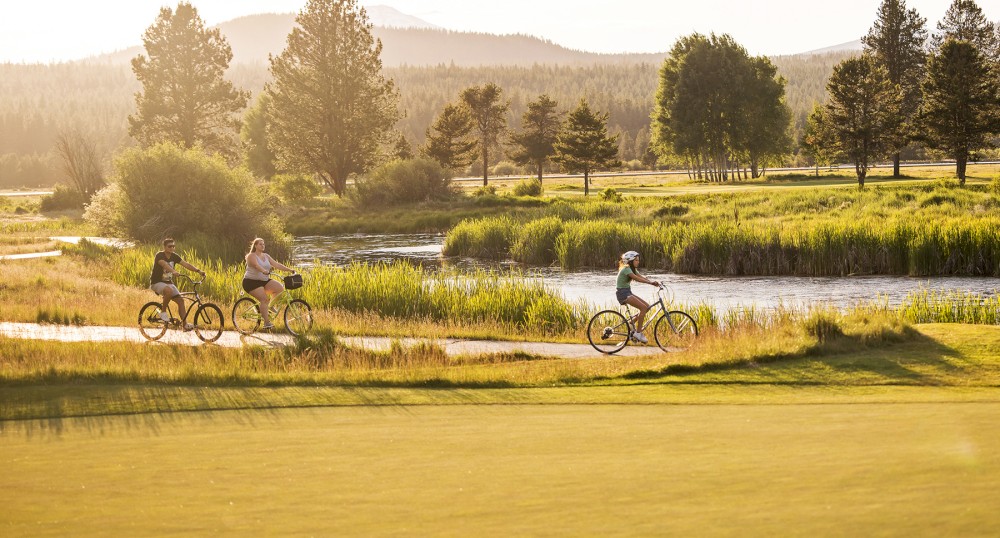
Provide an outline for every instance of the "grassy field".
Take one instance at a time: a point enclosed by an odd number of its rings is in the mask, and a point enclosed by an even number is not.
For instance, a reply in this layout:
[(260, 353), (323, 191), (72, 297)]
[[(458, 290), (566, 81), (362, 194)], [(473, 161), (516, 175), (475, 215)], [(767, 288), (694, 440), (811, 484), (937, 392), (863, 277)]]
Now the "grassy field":
[[(214, 534), (349, 535), (804, 535), (990, 536), (1000, 532), (996, 484), (1000, 477), (997, 414), (1000, 410), (1000, 327), (918, 326), (919, 338), (886, 348), (704, 370), (617, 377), (572, 385), (513, 388), (447, 388), (335, 386), (256, 387), (143, 384), (102, 384), (97, 380), (2, 388), (5, 408), (32, 393), (52, 411), (74, 399), (104, 410), (99, 415), (0, 422), (0, 503), (0, 525), (8, 536)], [(136, 401), (158, 408), (151, 413), (127, 414)]]

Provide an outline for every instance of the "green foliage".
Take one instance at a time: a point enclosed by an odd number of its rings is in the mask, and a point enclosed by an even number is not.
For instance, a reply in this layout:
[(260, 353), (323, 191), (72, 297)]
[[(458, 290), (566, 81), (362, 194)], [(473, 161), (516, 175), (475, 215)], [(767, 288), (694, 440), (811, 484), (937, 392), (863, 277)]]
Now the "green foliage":
[(471, 115), (473, 125), (478, 138), (478, 148), (480, 153), (483, 176), (484, 186), (488, 185), (490, 153), (494, 148), (498, 147), (502, 136), (507, 131), (506, 116), (510, 106), (510, 100), (503, 100), (501, 88), (494, 83), (490, 82), (479, 86), (474, 86), (464, 89), (461, 93), (461, 99)]
[(514, 238), (514, 228), (512, 220), (504, 215), (500, 217), (488, 217), (483, 219), (462, 221), (449, 232), (442, 249), (442, 253), (448, 256), (456, 255), (471, 256), (498, 260), (506, 258)]
[(420, 152), (424, 155), (434, 160), (447, 170), (460, 170), (465, 168), (474, 160), (477, 142), (472, 136), (473, 124), (471, 115), (465, 106), (454, 104), (447, 104), (426, 132), (426, 141)]
[(429, 159), (422, 158), (403, 161), (393, 161), (379, 167), (366, 176), (358, 177), (355, 184), (357, 204), (362, 207), (378, 207), (386, 205), (409, 204), (431, 200), (444, 200), (450, 198), (453, 194), (449, 173), (436, 162)]
[(608, 187), (603, 190), (600, 194), (600, 199), (604, 201), (616, 203), (621, 203), (624, 199), (623, 195), (614, 188)]
[(129, 134), (146, 147), (169, 141), (190, 149), (198, 144), (209, 151), (230, 155), (235, 155), (235, 139), (239, 132), (239, 120), (233, 116), (245, 107), (250, 92), (238, 90), (224, 76), (232, 57), (231, 48), (218, 28), (206, 29), (196, 9), (190, 3), (179, 2), (175, 11), (168, 7), (162, 7), (156, 21), (142, 37), (147, 56), (139, 55), (132, 60), (133, 71), (144, 89), (136, 95), (136, 113), (129, 117)]
[(52, 194), (44, 196), (40, 203), (40, 210), (44, 212), (55, 211), (78, 209), (83, 209), (86, 202), (86, 197), (77, 190), (61, 184), (55, 186)]
[(607, 129), (608, 113), (594, 113), (584, 98), (569, 115), (557, 138), (553, 160), (559, 164), (563, 170), (572, 173), (582, 172), (584, 176), (584, 194), (589, 195), (589, 174), (599, 169), (620, 166), (618, 158), (617, 136), (608, 136)]
[(241, 138), (244, 154), (244, 159), (247, 166), (254, 175), (262, 179), (271, 179), (277, 172), (275, 161), (276, 156), (268, 141), (266, 132), (270, 97), (266, 92), (261, 92), (253, 106), (248, 109), (244, 116), (241, 132)]
[(214, 237), (219, 241), (243, 247), (254, 237), (264, 237), (269, 244), (286, 242), (280, 223), (261, 190), (245, 169), (230, 169), (221, 157), (207, 155), (199, 149), (184, 149), (171, 144), (162, 144), (146, 149), (133, 148), (124, 152), (116, 162), (113, 183), (95, 196), (85, 216), (102, 233), (132, 238), (156, 244), (165, 236), (182, 238), (198, 233)]
[(270, 69), (273, 80), (265, 88), (271, 99), (268, 134), (271, 147), (277, 152), (281, 169), (315, 173), (339, 196), (343, 197), (349, 176), (366, 173), (382, 159), (380, 147), (391, 142), (392, 129), (400, 115), (397, 107), (398, 95), (392, 81), (384, 76), (380, 56), (383, 44), (373, 38), (371, 25), (356, 0), (309, 0), (296, 17), (296, 25), (287, 39), (287, 46), (280, 55), (271, 58)]
[(562, 114), (557, 111), (557, 102), (545, 94), (541, 94), (537, 100), (529, 103), (521, 121), (522, 130), (512, 135), (510, 157), (517, 163), (523, 165), (533, 164), (537, 172), (537, 178), (541, 181), (545, 163), (555, 154), (555, 145), (561, 125), (561, 118)]
[(519, 262), (538, 265), (547, 265), (556, 260), (556, 241), (563, 231), (563, 223), (558, 217), (548, 217), (531, 221), (517, 230), (516, 237), (510, 247), (510, 257)]
[(1000, 108), (997, 103), (1000, 95), (1000, 79), (990, 69), (988, 60), (971, 43), (948, 40), (941, 47), (938, 54), (932, 55), (927, 65), (927, 75), (923, 84), (924, 101), (918, 118), (924, 131), (922, 138), (930, 147), (943, 151), (956, 161), (956, 175), (964, 186), (967, 162), (980, 150), (995, 145), (995, 135), (1000, 134)]
[(496, 186), (492, 185), (486, 185), (479, 187), (472, 192), (472, 196), (479, 198), (480, 197), (497, 197), (497, 190)]
[(313, 179), (304, 174), (278, 174), (273, 177), (271, 184), (273, 190), (281, 199), (288, 203), (299, 204), (307, 202), (322, 194), (322, 187), (316, 183)]
[(512, 192), (515, 196), (542, 196), (543, 190), (542, 181), (534, 177), (533, 179), (520, 181), (513, 187)]

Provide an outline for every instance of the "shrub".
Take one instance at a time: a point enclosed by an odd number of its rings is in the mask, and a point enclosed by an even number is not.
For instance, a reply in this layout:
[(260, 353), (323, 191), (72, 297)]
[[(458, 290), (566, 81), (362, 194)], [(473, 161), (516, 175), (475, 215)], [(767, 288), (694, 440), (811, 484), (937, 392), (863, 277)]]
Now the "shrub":
[(40, 205), (40, 210), (44, 212), (78, 209), (83, 209), (87, 199), (79, 191), (62, 184), (58, 184), (55, 188), (52, 194), (42, 198)]
[(109, 233), (156, 244), (167, 235), (180, 239), (201, 234), (232, 246), (234, 251), (242, 250), (254, 237), (264, 237), (273, 250), (289, 241), (267, 200), (264, 192), (245, 169), (232, 170), (220, 156), (208, 156), (200, 148), (185, 149), (173, 144), (163, 144), (147, 148), (134, 148), (127, 150), (116, 160), (111, 183), (96, 194), (84, 216), (98, 228), (99, 233)]
[(492, 172), (494, 176), (506, 176), (515, 175), (521, 173), (522, 169), (512, 162), (508, 161), (501, 161), (493, 167)]
[(424, 158), (403, 161), (399, 160), (390, 162), (374, 170), (367, 176), (358, 178), (356, 182), (355, 197), (356, 203), (361, 206), (393, 205), (431, 200), (444, 200), (450, 198), (453, 194), (450, 174), (435, 161)]
[(487, 185), (485, 186), (481, 186), (474, 190), (472, 194), (475, 197), (493, 197), (497, 196), (497, 188), (493, 185)]
[(291, 203), (300, 204), (308, 201), (319, 195), (322, 191), (322, 187), (314, 180), (302, 174), (281, 174), (273, 177), (271, 187), (274, 193), (286, 202)]
[(522, 181), (516, 184), (513, 189), (513, 194), (517, 196), (539, 196), (543, 193), (542, 182), (537, 178)]
[(603, 190), (600, 194), (600, 198), (605, 201), (614, 202), (622, 202), (623, 198), (622, 194), (618, 192), (613, 188), (610, 187)]

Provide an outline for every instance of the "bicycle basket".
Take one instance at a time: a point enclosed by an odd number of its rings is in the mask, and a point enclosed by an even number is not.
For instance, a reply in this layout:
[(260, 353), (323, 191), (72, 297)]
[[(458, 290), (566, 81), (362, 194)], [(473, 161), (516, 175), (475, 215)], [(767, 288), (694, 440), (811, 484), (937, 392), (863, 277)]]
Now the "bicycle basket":
[(289, 290), (297, 289), (302, 287), (303, 283), (302, 275), (298, 274), (293, 274), (284, 277), (283, 280), (285, 288)]

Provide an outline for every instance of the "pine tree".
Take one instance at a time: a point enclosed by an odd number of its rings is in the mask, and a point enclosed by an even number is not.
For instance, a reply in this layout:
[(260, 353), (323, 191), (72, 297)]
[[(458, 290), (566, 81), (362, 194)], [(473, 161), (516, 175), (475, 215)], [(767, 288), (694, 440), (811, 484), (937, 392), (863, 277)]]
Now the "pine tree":
[(564, 171), (571, 173), (584, 173), (584, 195), (589, 195), (589, 174), (595, 170), (621, 166), (617, 156), (617, 139), (608, 136), (607, 127), (608, 113), (599, 114), (592, 111), (585, 99), (580, 101), (578, 107), (569, 114), (556, 141), (554, 161), (560, 164)]
[(511, 136), (513, 147), (510, 156), (517, 164), (523, 165), (532, 164), (536, 167), (538, 179), (541, 183), (545, 163), (555, 152), (554, 145), (558, 135), (562, 119), (560, 114), (557, 110), (557, 103), (546, 94), (541, 94), (536, 101), (528, 103), (528, 108), (522, 117), (522, 131)]
[(502, 100), (502, 89), (494, 83), (488, 83), (481, 86), (469, 87), (462, 91), (461, 98), (472, 115), (474, 127), (478, 134), (478, 145), (483, 167), (483, 185), (488, 186), (489, 156), (491, 150), (499, 147), (499, 140), (505, 132), (507, 123), (506, 116), (510, 103)]
[(477, 146), (477, 142), (472, 136), (474, 126), (471, 115), (463, 105), (447, 104), (427, 132), (425, 144), (421, 149), (421, 153), (429, 158), (434, 160), (447, 170), (452, 171), (466, 168), (474, 159)]
[(986, 59), (977, 47), (966, 41), (947, 40), (929, 60), (927, 77), (923, 85), (924, 101), (920, 113), (920, 120), (925, 132), (923, 140), (932, 148), (944, 151), (956, 161), (956, 174), (961, 184), (965, 183), (967, 162), (976, 151), (991, 146), (991, 137), (1000, 133), (1000, 86), (994, 73), (990, 72)]
[(927, 38), (926, 19), (920, 16), (915, 9), (906, 10), (905, 0), (883, 0), (878, 12), (877, 19), (867, 35), (862, 40), (864, 47), (886, 71), (890, 81), (900, 87), (902, 98), (900, 112), (903, 117), (898, 132), (892, 133), (890, 142), (893, 152), (893, 177), (900, 178), (900, 150), (913, 140), (914, 135), (912, 121), (920, 105), (920, 84), (925, 70), (926, 54), (924, 49)]
[(284, 169), (315, 173), (340, 196), (344, 195), (349, 175), (365, 173), (384, 158), (384, 145), (391, 144), (392, 129), (400, 115), (397, 107), (398, 95), (391, 80), (384, 78), (380, 56), (383, 44), (372, 37), (372, 27), (363, 8), (359, 8), (356, 0), (310, 0), (296, 18), (296, 26), (288, 36), (286, 49), (278, 56), (270, 58), (270, 69), (274, 80), (264, 88), (272, 100), (268, 134), (270, 142)]
[(996, 61), (1000, 61), (1000, 37), (998, 37), (996, 26), (987, 19), (982, 10), (974, 0), (953, 0), (941, 21), (937, 25), (937, 32), (932, 36), (931, 45), (932, 52), (937, 52), (948, 39), (971, 42), (984, 55)]
[(897, 86), (889, 81), (886, 71), (869, 54), (845, 60), (835, 67), (827, 86), (829, 96), (823, 115), (824, 123), (822, 129), (832, 151), (837, 151), (854, 162), (859, 186), (863, 189), (866, 175), (874, 159), (886, 155), (891, 146), (891, 137), (898, 127), (901, 95)]
[(278, 172), (275, 164), (276, 156), (268, 141), (266, 132), (270, 98), (266, 91), (258, 95), (257, 101), (245, 112), (241, 135), (245, 161), (249, 170), (257, 177), (269, 180)]
[(130, 64), (143, 89), (136, 96), (136, 113), (128, 117), (129, 133), (145, 147), (164, 142), (172, 142), (187, 148), (200, 145), (209, 151), (227, 155), (234, 155), (240, 123), (235, 114), (245, 107), (250, 94), (235, 89), (232, 83), (222, 78), (232, 58), (231, 48), (218, 29), (206, 29), (196, 10), (190, 3), (180, 2), (174, 10), (163, 6), (156, 21), (144, 34), (143, 41), (147, 56), (139, 55)]

